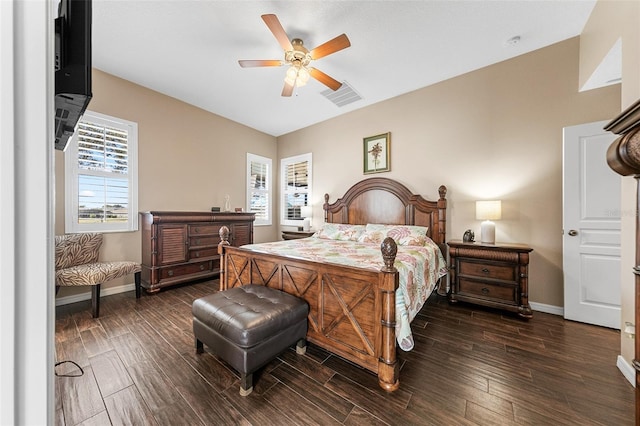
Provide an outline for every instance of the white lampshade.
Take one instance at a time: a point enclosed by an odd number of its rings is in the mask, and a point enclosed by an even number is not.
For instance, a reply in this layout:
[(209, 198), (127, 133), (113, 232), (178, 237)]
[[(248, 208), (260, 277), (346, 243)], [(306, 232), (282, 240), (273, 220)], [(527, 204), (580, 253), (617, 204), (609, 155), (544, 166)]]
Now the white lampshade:
[(496, 200), (494, 201), (476, 201), (476, 220), (501, 220), (501, 200)]
[(501, 219), (501, 201), (476, 201), (476, 220), (484, 220), (481, 225), (481, 243), (495, 244), (495, 224), (491, 221)]
[(312, 216), (312, 207), (310, 206), (302, 206), (301, 209), (301, 217), (306, 218), (308, 218)]

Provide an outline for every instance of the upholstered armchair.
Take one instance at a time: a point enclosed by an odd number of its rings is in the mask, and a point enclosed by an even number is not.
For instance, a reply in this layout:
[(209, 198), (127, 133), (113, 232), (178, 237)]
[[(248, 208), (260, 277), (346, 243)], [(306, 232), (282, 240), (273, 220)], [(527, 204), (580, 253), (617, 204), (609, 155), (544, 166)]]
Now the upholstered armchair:
[(68, 234), (55, 236), (55, 261), (56, 283), (56, 294), (61, 286), (92, 286), (92, 316), (97, 319), (99, 315), (100, 291), (101, 284), (119, 277), (134, 274), (136, 298), (140, 298), (141, 286), (140, 281), (141, 267), (139, 263), (128, 261), (117, 261), (103, 262), (99, 261), (99, 253), (103, 240), (103, 235), (95, 233), (84, 233), (80, 234)]

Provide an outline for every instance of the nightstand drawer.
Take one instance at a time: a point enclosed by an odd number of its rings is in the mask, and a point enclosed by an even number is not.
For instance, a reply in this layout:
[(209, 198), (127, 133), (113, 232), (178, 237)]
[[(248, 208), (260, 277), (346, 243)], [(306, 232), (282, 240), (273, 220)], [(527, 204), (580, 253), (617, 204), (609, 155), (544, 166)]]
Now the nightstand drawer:
[(503, 285), (489, 284), (485, 282), (471, 280), (460, 278), (458, 292), (459, 295), (467, 295), (481, 298), (499, 301), (503, 303), (508, 303), (517, 304), (519, 299), (518, 300), (517, 285)]
[(471, 276), (475, 277), (496, 279), (514, 282), (517, 282), (517, 274), (516, 267), (511, 264), (490, 264), (486, 262), (477, 262), (465, 260), (459, 260), (459, 269), (458, 274), (466, 276)]

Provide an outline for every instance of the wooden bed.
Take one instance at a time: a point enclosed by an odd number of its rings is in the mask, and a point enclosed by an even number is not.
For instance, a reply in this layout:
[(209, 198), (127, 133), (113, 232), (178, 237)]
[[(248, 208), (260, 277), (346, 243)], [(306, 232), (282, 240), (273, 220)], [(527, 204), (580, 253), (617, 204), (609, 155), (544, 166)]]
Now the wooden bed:
[[(399, 385), (399, 368), (396, 355), (395, 320), (395, 291), (398, 286), (398, 273), (394, 266), (397, 248), (393, 239), (387, 237), (380, 246), (385, 266), (378, 271), (261, 253), (228, 245), (228, 236), (222, 229), (219, 248), (221, 259), (220, 290), (252, 283), (265, 285), (293, 294), (306, 300), (310, 306), (307, 340), (377, 374), (380, 386), (387, 391), (395, 391)], [(370, 223), (385, 224), (415, 225), (428, 227), (428, 235), (444, 252), (446, 221), (446, 186), (439, 186), (439, 201), (428, 201), (421, 196), (413, 194), (401, 183), (387, 178), (369, 178), (355, 184), (341, 197), (331, 204), (326, 193), (324, 208), (325, 222), (357, 225)]]

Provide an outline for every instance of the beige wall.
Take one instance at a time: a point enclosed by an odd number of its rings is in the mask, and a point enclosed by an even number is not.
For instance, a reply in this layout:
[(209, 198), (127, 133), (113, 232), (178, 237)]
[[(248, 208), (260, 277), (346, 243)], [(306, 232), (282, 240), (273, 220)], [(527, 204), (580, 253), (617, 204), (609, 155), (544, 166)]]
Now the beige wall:
[(562, 245), (562, 127), (613, 118), (620, 110), (620, 85), (578, 93), (579, 38), (573, 39), (371, 106), (278, 138), (278, 153), (280, 158), (308, 152), (313, 152), (313, 188), (314, 224), (322, 217), (323, 194), (328, 193), (333, 201), (354, 183), (366, 177), (362, 172), (362, 146), (364, 137), (391, 131), (391, 171), (380, 175), (398, 180), (414, 192), (436, 200), (438, 185), (445, 184), (448, 188), (447, 239), (461, 239), (464, 229), (471, 228), (479, 235), (480, 222), (475, 220), (474, 200), (497, 198), (503, 200), (503, 220), (497, 222), (497, 241), (526, 243), (533, 247), (530, 269), (530, 301), (555, 306), (563, 306)]
[[(139, 122), (139, 210), (208, 210), (211, 205), (222, 205), (224, 194), (230, 194), (233, 205), (243, 205), (246, 151), (273, 158), (276, 170), (281, 158), (308, 152), (313, 152), (314, 225), (321, 223), (323, 195), (328, 192), (333, 200), (354, 183), (366, 177), (362, 172), (362, 138), (391, 131), (391, 172), (380, 175), (400, 180), (413, 191), (435, 200), (439, 184), (447, 185), (449, 201), (447, 239), (461, 238), (464, 229), (471, 228), (479, 234), (479, 224), (474, 215), (474, 200), (500, 197), (503, 201), (503, 220), (497, 223), (497, 241), (529, 243), (533, 248), (530, 271), (530, 301), (555, 306), (563, 306), (561, 224), (562, 127), (612, 118), (620, 109), (620, 85), (578, 93), (579, 40), (575, 38), (570, 40), (374, 105), (278, 138), (274, 138), (168, 97), (98, 71), (94, 75), (94, 97), (89, 109)], [(104, 259), (140, 259), (140, 235), (136, 232), (112, 234), (105, 238)], [(56, 159), (56, 233), (63, 233), (63, 155), (58, 153)], [(277, 221), (274, 226), (256, 229), (256, 242), (277, 239)], [(64, 289), (59, 296), (69, 295), (72, 290)]]
[[(207, 211), (213, 206), (224, 206), (224, 195), (229, 193), (232, 207), (245, 207), (245, 194), (246, 152), (274, 159), (276, 165), (277, 149), (276, 138), (249, 128), (185, 103), (94, 69), (93, 78), (93, 98), (89, 106), (90, 110), (136, 122), (138, 123), (139, 155), (139, 211), (158, 210)], [(101, 255), (104, 260), (141, 260), (141, 237), (139, 232), (106, 234)], [(55, 166), (56, 194), (55, 234), (64, 233), (64, 154), (56, 151)], [(276, 239), (277, 226), (255, 227), (254, 237), (257, 242)], [(87, 291), (86, 288), (65, 288), (60, 290), (59, 297)], [(115, 280), (103, 287), (107, 288), (133, 282), (131, 277), (121, 280)]]
[[(622, 39), (622, 70), (621, 111), (640, 98), (640, 29), (638, 25), (640, 21), (640, 1), (605, 1), (599, 0), (582, 32), (580, 51), (580, 84), (586, 82), (613, 45), (618, 39)], [(622, 181), (622, 193), (621, 212), (628, 212), (622, 216), (621, 267), (621, 288), (622, 308), (621, 317), (622, 325), (626, 322), (635, 323), (634, 284), (632, 269), (635, 265), (635, 240), (636, 184), (634, 177), (625, 177)], [(621, 342), (621, 354), (630, 366), (634, 356), (634, 340), (623, 338)]]

